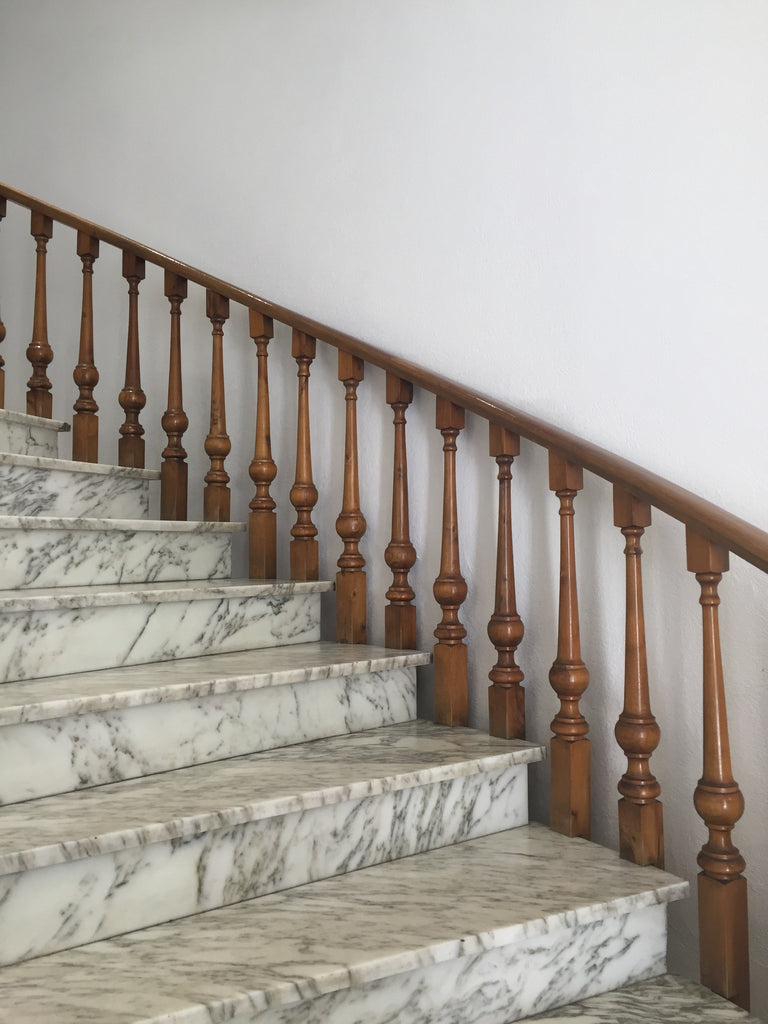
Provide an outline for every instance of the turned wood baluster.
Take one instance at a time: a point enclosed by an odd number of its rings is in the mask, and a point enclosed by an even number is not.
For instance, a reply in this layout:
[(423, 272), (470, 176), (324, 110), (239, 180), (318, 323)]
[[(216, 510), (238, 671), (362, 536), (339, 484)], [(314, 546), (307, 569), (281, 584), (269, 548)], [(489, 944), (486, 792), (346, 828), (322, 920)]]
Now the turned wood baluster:
[(188, 502), (188, 476), (187, 453), (183, 445), (183, 436), (189, 425), (188, 418), (183, 407), (181, 342), (181, 304), (187, 296), (188, 284), (186, 279), (166, 269), (164, 280), (164, 292), (170, 303), (170, 348), (169, 359), (168, 404), (161, 420), (162, 427), (167, 436), (167, 444), (162, 453), (161, 476), (161, 520), (186, 521)]
[[(5, 371), (4, 367), (5, 363), (4, 358), (0, 354), (0, 408), (5, 408)], [(0, 197), (0, 223), (5, 218), (7, 209), (7, 201), (4, 197)], [(6, 328), (0, 316), (0, 343), (3, 342), (6, 336)]]
[(499, 493), (495, 607), (488, 626), (488, 635), (497, 652), (497, 662), (488, 675), (492, 684), (489, 688), (489, 731), (491, 735), (507, 738), (525, 739), (525, 693), (521, 684), (525, 676), (515, 662), (515, 653), (523, 637), (524, 627), (516, 608), (511, 512), (511, 468), (514, 458), (520, 451), (519, 437), (505, 428), (490, 423), (489, 428), (489, 454), (496, 459), (498, 467)]
[(664, 868), (663, 809), (659, 799), (661, 787), (650, 770), (649, 761), (659, 742), (660, 730), (651, 712), (646, 650), (640, 541), (646, 527), (651, 524), (651, 505), (634, 497), (622, 488), (613, 486), (614, 524), (620, 528), (626, 542), (626, 614), (624, 706), (615, 728), (615, 736), (627, 759), (627, 770), (618, 785), (621, 798), (618, 803), (620, 856), (638, 864)]
[(273, 319), (251, 308), (249, 312), (250, 335), (256, 344), (258, 371), (256, 425), (254, 457), (250, 465), (249, 473), (257, 491), (250, 503), (249, 526), (249, 576), (254, 579), (274, 579), (277, 575), (277, 519), (275, 511), (276, 504), (270, 493), (270, 486), (276, 475), (277, 469), (271, 453), (270, 416), (268, 374), (268, 343), (274, 335)]
[(145, 278), (145, 260), (129, 252), (123, 252), (122, 274), (128, 282), (129, 298), (129, 309), (125, 385), (119, 396), (119, 402), (125, 413), (125, 422), (119, 427), (118, 457), (119, 465), (124, 467), (145, 468), (145, 455), (144, 429), (139, 420), (139, 415), (146, 402), (146, 397), (141, 387), (140, 370), (138, 309), (139, 282)]
[(359, 550), (359, 543), (366, 530), (366, 521), (360, 508), (358, 466), (357, 415), (357, 389), (364, 376), (364, 361), (340, 350), (338, 356), (338, 378), (344, 384), (346, 410), (344, 476), (342, 508), (336, 522), (336, 530), (345, 545), (338, 562), (339, 571), (336, 576), (337, 625), (337, 643), (366, 643), (367, 599), (365, 560)]
[(224, 467), (225, 460), (231, 449), (231, 443), (226, 428), (225, 392), (223, 358), (223, 325), (229, 316), (229, 299), (209, 289), (206, 293), (206, 311), (212, 325), (212, 364), (210, 429), (205, 441), (205, 450), (210, 459), (210, 468), (205, 477), (204, 502), (204, 518), (206, 522), (230, 522), (230, 491), (228, 485), (230, 478)]
[(34, 211), (31, 216), (31, 233), (35, 239), (37, 246), (34, 314), (32, 339), (26, 351), (26, 356), (32, 367), (32, 374), (27, 384), (28, 389), (26, 404), (26, 413), (51, 418), (52, 414), (52, 406), (51, 383), (47, 376), (47, 368), (53, 359), (53, 352), (48, 340), (47, 324), (46, 271), (46, 258), (47, 244), (53, 233), (53, 224), (52, 219)]
[(458, 617), (458, 612), (467, 594), (467, 585), (461, 574), (460, 567), (455, 465), (458, 433), (464, 428), (465, 410), (447, 399), (437, 396), (436, 425), (443, 435), (444, 476), (442, 536), (440, 573), (434, 584), (433, 593), (442, 610), (442, 620), (433, 633), (439, 642), (434, 646), (435, 720), (438, 724), (452, 725), (466, 725), (468, 718), (468, 679), (467, 648), (463, 641), (467, 632)]
[(290, 557), (291, 578), (295, 580), (317, 580), (319, 573), (319, 547), (316, 539), (317, 529), (311, 518), (311, 512), (317, 502), (318, 492), (313, 482), (312, 471), (309, 408), (309, 386), (310, 364), (314, 360), (316, 351), (316, 339), (294, 328), (292, 338), (292, 356), (297, 361), (298, 371), (297, 455), (295, 481), (290, 492), (290, 500), (297, 512), (297, 519), (291, 530)]
[(581, 658), (574, 536), (574, 498), (583, 485), (583, 470), (556, 453), (549, 452), (549, 473), (550, 487), (560, 500), (560, 577), (557, 657), (549, 674), (549, 680), (562, 705), (551, 725), (554, 735), (551, 741), (551, 782), (550, 825), (552, 829), (568, 836), (590, 837), (590, 744), (586, 736), (589, 727), (579, 708), (579, 701), (589, 683), (589, 675)]
[(698, 877), (701, 981), (709, 988), (744, 1008), (749, 1010), (749, 972), (747, 882), (742, 873), (746, 867), (744, 859), (732, 842), (731, 832), (744, 811), (744, 798), (732, 774), (718, 615), (718, 586), (729, 565), (728, 551), (686, 527), (687, 566), (700, 584), (703, 628), (703, 772), (695, 791), (694, 806), (710, 833), (697, 858), (702, 870)]
[(385, 596), (389, 602), (385, 609), (385, 643), (387, 647), (398, 649), (413, 649), (417, 646), (416, 609), (413, 603), (415, 594), (409, 583), (408, 575), (416, 560), (416, 552), (410, 540), (405, 411), (413, 400), (413, 385), (388, 372), (386, 376), (386, 401), (394, 411), (394, 452), (392, 518), (391, 540), (385, 551), (385, 560), (393, 575), (393, 581)]
[(83, 280), (81, 326), (78, 362), (73, 372), (73, 379), (79, 390), (79, 395), (73, 407), (75, 413), (72, 425), (72, 460), (93, 463), (98, 463), (98, 406), (92, 394), (99, 380), (99, 374), (94, 362), (93, 301), (93, 265), (99, 254), (99, 241), (82, 231), (78, 231), (77, 242), (77, 254), (81, 257)]

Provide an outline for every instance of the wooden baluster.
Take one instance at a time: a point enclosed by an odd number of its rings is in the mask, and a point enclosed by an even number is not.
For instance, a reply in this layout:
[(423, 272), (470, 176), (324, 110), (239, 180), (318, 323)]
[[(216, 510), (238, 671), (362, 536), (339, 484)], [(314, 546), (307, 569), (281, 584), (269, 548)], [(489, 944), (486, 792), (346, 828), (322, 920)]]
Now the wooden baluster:
[(525, 693), (521, 684), (525, 676), (515, 662), (515, 653), (523, 637), (524, 627), (516, 608), (516, 603), (511, 515), (511, 466), (520, 449), (520, 438), (505, 428), (490, 423), (489, 428), (489, 454), (496, 459), (498, 468), (499, 492), (495, 608), (488, 626), (488, 635), (497, 652), (497, 662), (488, 675), (492, 684), (489, 688), (489, 731), (491, 735), (507, 738), (525, 739)]
[[(5, 371), (4, 367), (5, 363), (4, 358), (0, 354), (0, 408), (5, 409)], [(7, 210), (7, 201), (4, 197), (0, 197), (0, 223), (5, 218)], [(6, 336), (6, 328), (0, 316), (0, 343), (3, 342)]]
[(437, 396), (436, 425), (443, 435), (444, 469), (443, 514), (440, 574), (434, 584), (433, 593), (442, 610), (442, 620), (433, 633), (439, 642), (434, 646), (435, 720), (438, 724), (452, 725), (466, 725), (468, 718), (468, 679), (467, 648), (463, 641), (467, 631), (458, 618), (459, 608), (467, 596), (467, 586), (460, 569), (455, 464), (458, 434), (464, 426), (465, 410), (442, 397)]
[(664, 867), (663, 809), (659, 799), (661, 787), (650, 770), (649, 761), (659, 742), (660, 730), (651, 712), (648, 676), (643, 601), (642, 570), (640, 541), (646, 527), (651, 524), (651, 505), (634, 497), (622, 488), (613, 486), (614, 524), (620, 528), (626, 542), (626, 616), (624, 706), (615, 728), (615, 736), (627, 759), (627, 770), (617, 786), (622, 798), (618, 801), (620, 856), (641, 865)]
[(119, 465), (124, 467), (145, 468), (145, 455), (144, 429), (139, 420), (139, 415), (146, 402), (146, 397), (141, 387), (140, 370), (138, 307), (139, 282), (145, 278), (145, 260), (129, 252), (123, 252), (122, 274), (128, 282), (129, 298), (129, 309), (125, 385), (119, 396), (119, 402), (125, 413), (125, 422), (119, 427), (118, 458)]
[(98, 406), (92, 394), (99, 380), (99, 374), (94, 362), (93, 301), (93, 265), (99, 254), (99, 241), (81, 230), (77, 232), (77, 254), (81, 257), (83, 280), (81, 325), (78, 362), (73, 373), (73, 379), (79, 390), (79, 395), (73, 407), (75, 413), (72, 426), (72, 456), (75, 461), (98, 463)]
[(189, 424), (183, 405), (181, 341), (181, 304), (187, 296), (188, 284), (186, 279), (166, 269), (164, 280), (164, 292), (170, 303), (170, 348), (169, 359), (168, 404), (160, 422), (167, 437), (167, 444), (162, 453), (161, 476), (161, 520), (186, 521), (188, 513), (188, 474), (187, 453), (183, 445), (183, 436)]
[(319, 573), (319, 550), (316, 538), (317, 530), (311, 518), (311, 512), (317, 501), (318, 495), (312, 476), (309, 406), (309, 386), (310, 364), (314, 360), (316, 351), (316, 339), (294, 328), (292, 339), (292, 355), (298, 366), (298, 411), (296, 472), (295, 481), (290, 493), (290, 500), (297, 512), (296, 522), (291, 530), (290, 557), (291, 578), (295, 580), (317, 580)]
[(358, 468), (357, 417), (357, 389), (364, 376), (364, 361), (340, 350), (338, 354), (338, 378), (344, 384), (346, 413), (343, 499), (342, 508), (336, 522), (336, 530), (344, 545), (344, 550), (338, 560), (339, 571), (336, 576), (337, 623), (337, 643), (366, 643), (367, 600), (365, 560), (359, 550), (359, 543), (366, 530), (366, 522), (360, 508)]
[(225, 392), (223, 358), (223, 324), (229, 316), (229, 299), (209, 289), (206, 293), (206, 311), (212, 325), (212, 365), (210, 429), (205, 441), (205, 450), (210, 459), (210, 468), (205, 477), (206, 486), (204, 490), (204, 519), (208, 522), (230, 522), (230, 491), (228, 485), (230, 478), (224, 467), (225, 460), (231, 449), (231, 443), (226, 428)]
[(268, 343), (274, 335), (273, 319), (251, 308), (249, 312), (250, 335), (256, 344), (258, 369), (256, 425), (254, 458), (250, 464), (249, 473), (257, 491), (250, 503), (249, 526), (249, 576), (254, 579), (275, 579), (277, 575), (277, 530), (276, 504), (270, 493), (270, 486), (276, 475), (277, 469), (271, 453), (270, 416), (268, 375)]
[(388, 372), (386, 378), (386, 401), (394, 411), (394, 447), (392, 525), (391, 540), (385, 551), (385, 560), (393, 575), (393, 581), (385, 596), (389, 602), (385, 609), (385, 643), (387, 647), (399, 649), (414, 649), (417, 645), (417, 630), (416, 609), (413, 603), (415, 594), (409, 583), (408, 575), (416, 560), (416, 552), (410, 540), (405, 411), (413, 400), (413, 385)]
[(703, 628), (703, 772), (695, 791), (694, 806), (708, 829), (708, 839), (696, 859), (702, 870), (698, 877), (701, 979), (703, 984), (745, 1009), (749, 1009), (749, 972), (747, 882), (742, 873), (746, 867), (744, 859), (732, 842), (731, 831), (744, 811), (744, 798), (732, 774), (718, 615), (718, 586), (729, 565), (728, 552), (686, 526), (687, 566), (700, 584)]
[(550, 825), (552, 829), (568, 836), (590, 837), (590, 743), (586, 737), (589, 727), (579, 708), (579, 701), (589, 683), (589, 675), (581, 658), (574, 536), (574, 498), (583, 485), (583, 470), (556, 453), (549, 452), (549, 473), (550, 487), (560, 500), (560, 568), (558, 642), (557, 656), (549, 675), (549, 680), (562, 705), (551, 725), (554, 735), (551, 741), (551, 782)]
[(53, 233), (53, 224), (52, 219), (34, 211), (31, 216), (31, 233), (37, 242), (36, 273), (33, 329), (31, 341), (26, 351), (26, 356), (32, 367), (32, 374), (27, 384), (28, 389), (26, 404), (26, 413), (51, 418), (52, 414), (52, 406), (51, 383), (47, 376), (47, 368), (53, 359), (53, 352), (48, 340), (47, 322), (46, 273), (46, 258), (47, 244)]

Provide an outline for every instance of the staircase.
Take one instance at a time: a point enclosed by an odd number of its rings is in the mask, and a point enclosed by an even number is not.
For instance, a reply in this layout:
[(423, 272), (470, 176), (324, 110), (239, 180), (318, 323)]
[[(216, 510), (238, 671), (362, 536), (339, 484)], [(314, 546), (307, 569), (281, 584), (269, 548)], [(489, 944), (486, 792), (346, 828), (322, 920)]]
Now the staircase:
[(501, 1024), (537, 1015), (536, 1019), (748, 1021), (745, 1012), (689, 982), (665, 976), (666, 904), (685, 897), (688, 884), (658, 870), (629, 863), (610, 851), (527, 822), (527, 772), (546, 756), (542, 746), (416, 720), (416, 669), (431, 659), (426, 654), (320, 640), (320, 605), (331, 583), (232, 580), (230, 546), (241, 524), (151, 522), (148, 498), (159, 472), (60, 461), (56, 448), (64, 423), (3, 411), (0, 415), (0, 557), (3, 578), (0, 709), (0, 1017), (3, 1024), (176, 1024), (324, 1022), (471, 1022)]

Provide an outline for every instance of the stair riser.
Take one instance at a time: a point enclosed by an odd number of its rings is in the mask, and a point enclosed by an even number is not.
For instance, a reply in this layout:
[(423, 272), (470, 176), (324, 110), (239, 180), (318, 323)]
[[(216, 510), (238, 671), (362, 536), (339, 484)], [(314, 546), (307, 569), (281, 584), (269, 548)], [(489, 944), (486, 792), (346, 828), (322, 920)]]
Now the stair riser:
[(147, 519), (149, 508), (149, 480), (127, 476), (98, 473), (85, 473), (27, 466), (0, 464), (0, 515), (33, 515), (135, 519)]
[[(148, 845), (4, 876), (0, 881), (0, 963), (13, 963), (313, 881), (525, 824), (527, 820), (527, 768), (519, 765), (397, 791), (318, 806), (185, 837), (174, 836)], [(83, 855), (95, 853), (96, 840), (83, 843)]]
[(0, 416), (0, 451), (9, 453), (50, 458), (58, 458), (58, 427), (46, 427), (38, 423), (15, 423)]
[(106, 668), (319, 640), (320, 594), (295, 594), (288, 596), (218, 598), (159, 603), (155, 602), (55, 610), (11, 612), (0, 620), (0, 680), (11, 681)]
[(401, 668), (281, 685), (179, 701), (173, 701), (9, 726), (0, 729), (0, 805), (188, 766), (329, 736), (334, 736), (412, 720), (416, 714), (416, 677), (414, 668)]
[(0, 528), (0, 578), (4, 590), (61, 586), (64, 581), (69, 586), (217, 579), (227, 578), (231, 573), (231, 536), (203, 531), (197, 532), (174, 532), (158, 530), (117, 531), (105, 530)]

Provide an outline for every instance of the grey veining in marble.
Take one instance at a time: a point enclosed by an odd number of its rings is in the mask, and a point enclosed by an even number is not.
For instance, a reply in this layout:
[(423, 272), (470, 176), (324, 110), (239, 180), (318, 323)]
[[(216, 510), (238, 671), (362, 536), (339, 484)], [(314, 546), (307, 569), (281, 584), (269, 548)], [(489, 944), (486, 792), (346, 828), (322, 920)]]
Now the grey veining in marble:
[(0, 577), (5, 588), (48, 588), (62, 585), (75, 586), (227, 578), (231, 571), (231, 533), (246, 530), (245, 524), (191, 523), (164, 523), (145, 520), (71, 519), (34, 516), (0, 516)]
[(253, 584), (248, 581), (195, 582), (70, 588), (59, 592), (41, 591), (0, 592), (0, 681), (31, 679), (58, 673), (77, 672), (309, 641), (319, 639), (320, 593), (333, 585), (321, 583), (291, 583)]
[[(269, 757), (238, 766), (241, 773), (193, 770), (185, 792), (162, 794), (171, 811), (218, 799), (251, 796), (250, 788), (283, 795), (247, 805), (198, 815), (36, 850), (12, 859), (23, 862), (73, 856), (80, 858), (0, 877), (0, 962), (9, 963), (336, 875), (524, 824), (527, 819), (526, 766), (499, 763), (503, 758), (450, 763), (456, 747), (451, 739), (432, 734), (431, 757), (425, 756), (416, 738), (394, 728), (395, 737), (359, 736), (348, 752), (339, 740), (310, 745), (319, 749), (288, 748), (291, 760)], [(157, 810), (151, 789), (147, 794), (147, 815)], [(52, 801), (41, 801), (40, 813), (49, 817)], [(141, 787), (134, 791), (137, 814), (141, 809)], [(439, 761), (441, 745), (447, 753), (444, 764)], [(378, 762), (380, 740), (386, 756)]]
[(69, 517), (86, 516), (137, 519), (146, 518), (148, 514), (150, 481), (159, 479), (160, 472), (75, 462), (41, 457), (0, 453), (0, 515), (40, 515)]
[(58, 451), (58, 433), (69, 429), (69, 425), (62, 422), (0, 409), (0, 451), (7, 453), (56, 458)]
[(553, 1004), (568, 1002), (664, 971), (665, 903), (685, 895), (688, 885), (667, 874), (621, 862), (616, 854), (579, 840), (568, 840), (540, 826), (527, 826), (304, 886), (4, 969), (2, 976), (4, 1008), (13, 1008), (13, 1023), (126, 1024), (140, 1020), (177, 1024), (313, 1021), (425, 1024), (456, 1003), (480, 1008), (473, 1020), (499, 1024)]
[(762, 1024), (758, 1019), (697, 983), (674, 975), (663, 975), (624, 988), (570, 1004), (553, 1011), (535, 1015), (528, 1019), (544, 1024), (573, 1020), (585, 1024), (636, 1024), (641, 1021), (645, 1024)]

